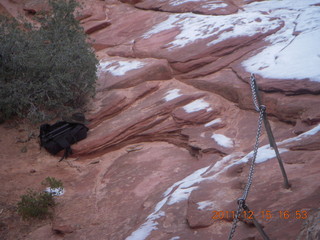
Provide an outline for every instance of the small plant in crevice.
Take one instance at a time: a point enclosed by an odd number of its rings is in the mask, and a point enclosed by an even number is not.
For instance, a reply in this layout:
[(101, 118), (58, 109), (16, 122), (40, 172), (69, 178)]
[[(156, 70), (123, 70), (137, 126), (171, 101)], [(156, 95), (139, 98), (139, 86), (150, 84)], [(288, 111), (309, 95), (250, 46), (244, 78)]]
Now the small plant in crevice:
[(28, 189), (26, 194), (22, 195), (20, 200), (17, 205), (18, 207), (18, 213), (22, 216), (23, 220), (27, 220), (32, 218), (45, 219), (52, 216), (52, 209), (56, 204), (55, 202), (52, 194), (47, 192), (37, 192), (31, 189)]
[(39, 219), (45, 219), (49, 217), (52, 217), (53, 213), (53, 209), (56, 204), (54, 196), (63, 194), (63, 185), (61, 180), (57, 180), (52, 177), (48, 177), (42, 181), (42, 185), (48, 186), (45, 191), (38, 192), (32, 189), (28, 189), (26, 193), (20, 196), (20, 200), (17, 204), (17, 211), (21, 216), (23, 220), (27, 220), (36, 218)]
[(47, 187), (45, 191), (52, 194), (54, 196), (58, 196), (63, 194), (64, 192), (64, 190), (63, 185), (61, 180), (58, 180), (52, 177), (48, 177), (44, 180), (43, 180), (41, 184)]
[(63, 188), (63, 184), (61, 180), (58, 180), (53, 177), (47, 177), (47, 178), (43, 180), (41, 184), (47, 187), (54, 188)]

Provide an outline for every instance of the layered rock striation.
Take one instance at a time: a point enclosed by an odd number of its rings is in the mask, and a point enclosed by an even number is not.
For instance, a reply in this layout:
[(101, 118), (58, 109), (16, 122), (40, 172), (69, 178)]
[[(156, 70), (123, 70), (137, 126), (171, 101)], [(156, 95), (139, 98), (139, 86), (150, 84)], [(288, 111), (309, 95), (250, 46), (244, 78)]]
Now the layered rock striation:
[[(98, 68), (97, 93), (94, 99), (89, 103), (86, 115), (90, 121), (88, 138), (73, 146), (74, 158), (55, 165), (55, 158), (33, 148), (23, 166), (33, 165), (37, 170), (38, 177), (46, 175), (46, 168), (51, 167), (50, 173), (63, 179), (67, 192), (60, 198), (53, 222), (31, 227), (27, 231), (17, 227), (17, 231), (5, 231), (6, 237), (12, 240), (24, 231), (25, 239), (60, 239), (61, 234), (67, 239), (106, 239), (116, 240), (169, 239), (226, 239), (230, 231), (237, 200), (241, 195), (247, 180), (257, 128), (258, 114), (254, 109), (249, 81), (251, 72), (255, 74), (263, 103), (266, 107), (271, 126), (291, 185), (291, 189), (285, 189), (274, 151), (268, 144), (268, 137), (263, 129), (253, 183), (247, 203), (271, 239), (295, 239), (298, 235), (305, 236), (308, 226), (314, 226), (317, 216), (314, 209), (319, 206), (319, 190), (320, 112), (319, 31), (319, 1), (313, 0), (293, 3), (287, 0), (257, 1), (230, 0), (226, 1), (168, 0), (141, 1), (91, 0), (85, 2), (78, 17), (90, 39), (100, 61)], [(259, 234), (247, 218), (242, 217), (237, 229), (235, 239), (260, 239)], [(7, 0), (0, 4), (9, 14), (25, 8), (37, 10), (37, 1), (32, 0), (21, 2)], [(27, 175), (28, 180), (6, 197), (13, 199), (28, 185), (32, 184), (34, 178), (22, 168), (17, 171), (21, 179)], [(3, 178), (12, 177), (10, 161), (4, 161)], [(8, 227), (17, 225), (17, 218), (3, 223)], [(23, 154), (15, 160), (23, 162)], [(8, 137), (9, 130), (2, 129)], [(9, 192), (13, 187), (5, 186)]]

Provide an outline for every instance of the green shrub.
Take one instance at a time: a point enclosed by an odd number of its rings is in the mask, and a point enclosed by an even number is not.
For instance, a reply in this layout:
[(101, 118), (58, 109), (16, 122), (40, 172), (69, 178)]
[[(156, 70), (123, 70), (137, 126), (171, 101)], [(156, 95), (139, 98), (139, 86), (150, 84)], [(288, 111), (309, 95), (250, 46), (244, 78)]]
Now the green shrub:
[(55, 189), (56, 188), (63, 188), (63, 184), (61, 180), (58, 180), (53, 177), (48, 177), (44, 180), (43, 180), (41, 184), (48, 187)]
[(20, 24), (17, 20), (1, 16), (0, 25), (0, 118), (7, 119), (16, 116), (22, 118), (26, 117), (34, 122), (39, 122), (55, 117), (60, 114), (82, 108), (88, 98), (94, 94), (94, 85), (96, 78), (96, 66), (98, 62), (91, 47), (86, 40), (86, 36), (73, 14), (77, 5), (76, 0), (49, 0), (50, 11), (46, 13), (40, 13), (35, 15), (35, 20), (41, 25), (34, 26), (28, 23)]
[(44, 219), (48, 217), (52, 216), (51, 208), (55, 206), (55, 202), (52, 194), (51, 194), (47, 192), (37, 192), (31, 189), (28, 189), (27, 193), (21, 196), (21, 200), (18, 203), (18, 212), (22, 217), (25, 221), (26, 220), (33, 218)]
[(56, 204), (54, 199), (55, 193), (53, 190), (63, 191), (63, 184), (61, 180), (58, 180), (53, 177), (48, 177), (43, 180), (41, 184), (46, 186), (50, 188), (50, 191), (46, 190), (46, 191), (37, 192), (31, 189), (28, 189), (26, 194), (22, 195), (20, 200), (17, 205), (18, 212), (25, 221), (32, 218), (44, 219), (52, 216), (52, 212), (53, 208)]

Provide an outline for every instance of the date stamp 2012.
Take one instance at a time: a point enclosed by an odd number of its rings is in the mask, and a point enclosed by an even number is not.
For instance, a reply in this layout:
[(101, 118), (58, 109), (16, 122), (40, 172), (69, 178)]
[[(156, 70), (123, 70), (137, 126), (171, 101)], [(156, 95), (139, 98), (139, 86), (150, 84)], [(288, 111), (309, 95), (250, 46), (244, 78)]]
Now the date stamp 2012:
[[(252, 220), (254, 216), (256, 219), (260, 219), (269, 220), (277, 218), (280, 219), (294, 219), (303, 220), (308, 218), (308, 211), (304, 210), (298, 210), (294, 211), (284, 210), (272, 211), (268, 210), (264, 210), (262, 211), (243, 211), (240, 217), (238, 218), (242, 218), (248, 220)], [(215, 220), (232, 220), (234, 219), (236, 215), (236, 211), (212, 211), (213, 214), (212, 219)]]

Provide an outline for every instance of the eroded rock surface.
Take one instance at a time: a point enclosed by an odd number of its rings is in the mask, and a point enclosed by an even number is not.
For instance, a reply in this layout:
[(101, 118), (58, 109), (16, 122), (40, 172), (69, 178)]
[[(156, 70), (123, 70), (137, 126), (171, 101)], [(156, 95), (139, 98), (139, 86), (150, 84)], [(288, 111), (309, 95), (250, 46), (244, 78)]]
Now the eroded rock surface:
[[(293, 4), (289, 1), (233, 1), (123, 0), (85, 1), (77, 16), (90, 38), (100, 62), (98, 67), (97, 95), (88, 105), (86, 115), (90, 121), (88, 138), (72, 146), (74, 153), (73, 157), (59, 163), (57, 157), (50, 156), (43, 150), (39, 150), (36, 140), (21, 141), (29, 132), (25, 129), (11, 129), (6, 125), (0, 125), (1, 139), (0, 149), (1, 159), (0, 180), (4, 183), (0, 199), (0, 239), (93, 239), (128, 240), (161, 239), (165, 240), (226, 239), (230, 231), (237, 200), (241, 195), (247, 179), (256, 136), (258, 113), (254, 111), (249, 82), (251, 73), (255, 73), (262, 101), (266, 106), (271, 126), (292, 187), (286, 190), (273, 149), (268, 144), (268, 137), (263, 129), (258, 153), (253, 182), (247, 203), (271, 239), (294, 239), (318, 234), (317, 215), (311, 210), (319, 207), (319, 174), (320, 128), (319, 95), (320, 91), (319, 54), (319, 1), (313, 0)], [(47, 175), (63, 180), (66, 194), (57, 197), (58, 204), (53, 219), (30, 224), (21, 220), (15, 211), (15, 205), (27, 187), (36, 188)], [(37, 0), (7, 1), (0, 2), (0, 10), (16, 17), (26, 6), (36, 11), (41, 4)], [(257, 230), (249, 224), (250, 220), (241, 217), (234, 239), (260, 239)]]

